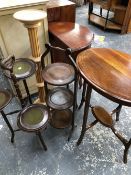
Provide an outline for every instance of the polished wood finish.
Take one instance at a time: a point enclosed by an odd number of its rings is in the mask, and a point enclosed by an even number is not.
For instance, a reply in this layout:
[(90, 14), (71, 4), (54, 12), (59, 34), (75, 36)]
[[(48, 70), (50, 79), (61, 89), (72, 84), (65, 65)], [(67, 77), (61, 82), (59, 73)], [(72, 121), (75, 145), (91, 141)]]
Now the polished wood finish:
[(73, 105), (73, 92), (70, 90), (62, 87), (59, 87), (55, 88), (49, 92), (46, 98), (46, 104), (53, 109), (61, 110), (69, 108)]
[(45, 67), (42, 72), (42, 74), (44, 81), (45, 81), (49, 84), (56, 85), (56, 86), (65, 85), (72, 82), (73, 81), (75, 76), (75, 72), (73, 66), (70, 65), (65, 63), (52, 63), (54, 64), (50, 64)]
[(52, 110), (51, 113), (51, 117), (50, 122), (51, 126), (53, 126), (55, 128), (59, 129), (63, 129), (69, 127), (71, 125), (72, 117), (72, 111), (69, 109), (65, 109), (67, 110)]
[[(79, 24), (68, 22), (51, 22), (53, 23), (49, 23), (49, 31), (50, 41), (52, 44), (53, 45), (60, 47), (66, 48), (70, 48), (72, 49), (74, 58), (76, 58), (77, 54), (83, 50), (90, 47), (93, 39), (93, 34), (87, 27), (79, 25)], [(52, 59), (53, 57), (54, 62), (65, 62), (65, 60), (68, 61), (66, 55), (62, 55), (58, 53), (53, 52), (52, 55)]]
[(115, 122), (114, 124), (112, 117), (112, 114), (109, 114), (103, 107), (99, 106), (96, 106), (92, 107), (91, 105), (92, 111), (92, 112), (94, 116), (97, 119), (95, 120), (86, 127), (86, 131), (90, 128), (92, 127), (99, 122), (105, 126), (111, 129), (112, 131), (118, 139), (122, 142), (125, 147), (124, 153), (123, 156), (123, 162), (126, 163), (127, 163), (127, 157), (129, 149), (131, 145), (131, 139), (130, 137), (129, 141), (122, 136), (114, 127)]
[(101, 93), (115, 101), (124, 105), (131, 106), (131, 71), (130, 69), (131, 55), (129, 55), (120, 51), (104, 48), (93, 48), (86, 50), (79, 54), (77, 58), (77, 64), (80, 71), (83, 76), (88, 82), (92, 84), (92, 85), (96, 90), (101, 92)]
[(96, 119), (105, 126), (108, 127), (112, 127), (113, 126), (113, 122), (112, 117), (103, 107), (99, 106), (96, 106), (92, 107), (92, 112)]
[[(83, 138), (86, 131), (87, 130), (95, 125), (98, 121), (105, 126), (110, 128), (117, 137), (123, 144), (125, 148), (124, 150), (123, 161), (125, 163), (127, 163), (127, 157), (128, 151), (131, 145), (131, 137), (129, 140), (125, 139), (122, 135), (118, 133), (114, 127), (114, 125), (111, 114), (112, 116), (116, 111), (118, 116), (119, 115), (122, 105), (131, 106), (131, 72), (130, 67), (131, 59), (131, 55), (115, 50), (106, 48), (91, 48), (80, 53), (77, 58), (76, 63), (79, 71), (85, 81), (88, 85), (86, 92), (85, 104), (83, 120), (82, 128), (80, 136), (77, 142), (78, 146), (81, 142)], [(98, 93), (102, 95), (115, 102), (119, 103), (118, 107), (109, 114), (103, 107), (97, 106), (92, 107), (90, 104), (90, 100), (91, 94), (92, 89), (96, 90)], [(93, 108), (92, 109), (92, 112), (96, 120), (91, 123), (87, 128), (86, 126), (88, 115), (89, 107)]]
[[(57, 47), (53, 46), (49, 43), (45, 45), (46, 49), (44, 53), (42, 54), (41, 58), (41, 62), (43, 70), (43, 78), (45, 81), (45, 88), (47, 96), (46, 97), (46, 102), (51, 111), (54, 109), (52, 114), (51, 121), (52, 126), (56, 127), (57, 128), (63, 128), (69, 126), (69, 124), (71, 125), (71, 129), (69, 134), (68, 141), (71, 137), (72, 133), (74, 129), (74, 121), (77, 105), (77, 97), (76, 99), (77, 93), (77, 80), (78, 74), (77, 76), (76, 68), (74, 65), (74, 60), (69, 57), (68, 58), (72, 64), (73, 65), (71, 65), (64, 63), (53, 63), (53, 59), (51, 59), (52, 63), (53, 64), (45, 65), (46, 59), (47, 54), (51, 53), (55, 51), (57, 57), (58, 53), (62, 53), (67, 56), (69, 56), (68, 54), (70, 53), (70, 49), (64, 49), (60, 47)], [(71, 90), (69, 90), (69, 85), (73, 80), (74, 82), (74, 96)], [(58, 87), (50, 90), (48, 88), (48, 84), (50, 84), (54, 86), (60, 86)], [(73, 106), (73, 110), (72, 115), (69, 109), (72, 105)], [(68, 86), (66, 87), (68, 88), (60, 87), (64, 85)]]
[(75, 3), (72, 2), (67, 0), (50, 0), (47, 4), (47, 14), (48, 22), (53, 22), (58, 21), (61, 22), (59, 21), (63, 22), (61, 21), (66, 22), (75, 22), (76, 7)]

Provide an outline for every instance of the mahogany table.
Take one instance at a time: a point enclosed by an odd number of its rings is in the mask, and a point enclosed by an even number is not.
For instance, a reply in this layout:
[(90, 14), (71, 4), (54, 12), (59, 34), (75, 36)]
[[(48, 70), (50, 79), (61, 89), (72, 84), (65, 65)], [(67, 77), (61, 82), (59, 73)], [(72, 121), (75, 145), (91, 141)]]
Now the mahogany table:
[[(77, 54), (84, 50), (88, 48), (90, 48), (93, 38), (93, 33), (86, 27), (75, 23), (69, 22), (50, 22), (49, 25), (49, 37), (51, 44), (55, 46), (65, 48), (63, 49), (70, 48), (73, 50), (73, 55), (75, 59), (77, 55)], [(61, 53), (56, 52), (58, 53), (53, 52), (52, 57), (53, 61), (56, 62), (68, 62), (66, 56), (61, 54)]]
[(79, 138), (77, 144), (78, 145), (80, 144), (83, 138), (86, 131), (86, 126), (88, 115), (89, 108), (90, 104), (90, 100), (92, 89), (96, 91), (100, 94), (113, 101), (119, 104), (120, 105), (131, 106), (131, 55), (129, 55), (120, 51), (104, 48), (92, 48), (84, 51), (80, 53), (77, 57), (76, 63), (81, 74), (84, 79), (88, 85), (86, 93), (85, 107), (84, 110), (83, 123), (80, 137)]

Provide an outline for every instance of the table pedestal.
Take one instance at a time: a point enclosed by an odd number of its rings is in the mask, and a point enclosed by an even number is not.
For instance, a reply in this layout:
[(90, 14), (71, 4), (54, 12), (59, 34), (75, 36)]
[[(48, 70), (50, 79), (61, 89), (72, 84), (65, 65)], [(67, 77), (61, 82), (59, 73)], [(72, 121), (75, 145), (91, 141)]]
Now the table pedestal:
[(14, 14), (14, 18), (18, 20), (23, 23), (24, 23), (24, 26), (28, 29), (28, 33), (30, 42), (31, 49), (33, 58), (37, 65), (36, 76), (37, 85), (39, 94), (39, 99), (35, 102), (44, 103), (45, 96), (44, 89), (44, 83), (42, 77), (41, 59), (40, 57), (41, 53), (40, 52), (40, 48), (38, 36), (38, 28), (44, 19), (45, 18), (47, 17), (47, 13), (43, 11), (37, 10), (24, 10), (17, 12)]

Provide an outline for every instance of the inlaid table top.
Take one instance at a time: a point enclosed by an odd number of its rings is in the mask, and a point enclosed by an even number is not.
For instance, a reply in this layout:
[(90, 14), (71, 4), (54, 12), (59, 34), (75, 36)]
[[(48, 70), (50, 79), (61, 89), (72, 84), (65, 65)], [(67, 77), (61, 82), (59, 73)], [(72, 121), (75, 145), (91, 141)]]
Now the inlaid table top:
[(124, 105), (131, 106), (131, 55), (116, 50), (104, 48), (92, 48), (84, 51), (79, 54), (76, 61), (78, 66), (78, 68), (83, 77), (87, 80), (87, 82), (91, 84), (95, 90), (110, 99), (118, 103), (120, 103)]
[(80, 25), (76, 23), (68, 22), (50, 22), (49, 25), (49, 32), (52, 34), (61, 41), (68, 47), (75, 51), (76, 50), (81, 50), (88, 47), (91, 43), (93, 39), (93, 34), (87, 27)]

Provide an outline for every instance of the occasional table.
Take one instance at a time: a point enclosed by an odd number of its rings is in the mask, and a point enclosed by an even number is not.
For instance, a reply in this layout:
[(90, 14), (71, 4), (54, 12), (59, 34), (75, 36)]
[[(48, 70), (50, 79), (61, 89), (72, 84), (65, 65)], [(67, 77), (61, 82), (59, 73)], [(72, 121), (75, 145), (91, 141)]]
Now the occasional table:
[[(90, 100), (92, 89), (93, 89), (105, 97), (117, 103), (121, 106), (123, 105), (127, 106), (131, 106), (131, 55), (129, 55), (120, 51), (104, 48), (91, 48), (80, 53), (77, 57), (76, 63), (80, 72), (80, 73), (88, 85), (86, 93), (85, 106), (84, 110), (83, 123), (81, 133), (77, 143), (78, 146), (81, 142), (87, 129), (88, 129), (86, 126), (90, 104)], [(124, 138), (119, 135), (115, 132), (114, 131), (112, 126), (109, 126), (117, 137), (121, 140), (125, 147), (124, 156), (124, 161), (126, 164), (126, 159), (127, 153), (131, 143), (131, 139), (128, 141)], [(107, 112), (103, 109), (99, 107), (100, 108), (97, 107), (94, 111), (98, 110), (105, 115), (110, 117), (111, 115), (107, 114)], [(99, 114), (99, 116), (95, 118), (97, 118), (96, 122), (98, 121), (103, 124), (102, 121), (104, 118), (104, 124), (106, 119), (104, 115), (103, 119)], [(97, 123), (93, 123), (92, 123), (93, 125)]]
[[(49, 37), (51, 44), (56, 46), (61, 47), (65, 49), (67, 48), (71, 48), (72, 49), (74, 58), (76, 58), (77, 54), (84, 50), (88, 48), (90, 48), (93, 38), (93, 32), (88, 29), (87, 27), (80, 25), (76, 23), (68, 22), (52, 22), (50, 23), (49, 24)], [(65, 55), (61, 55), (61, 53), (56, 52), (58, 53), (53, 52), (52, 57), (53, 61), (56, 62), (63, 62), (67, 61), (67, 57)]]

